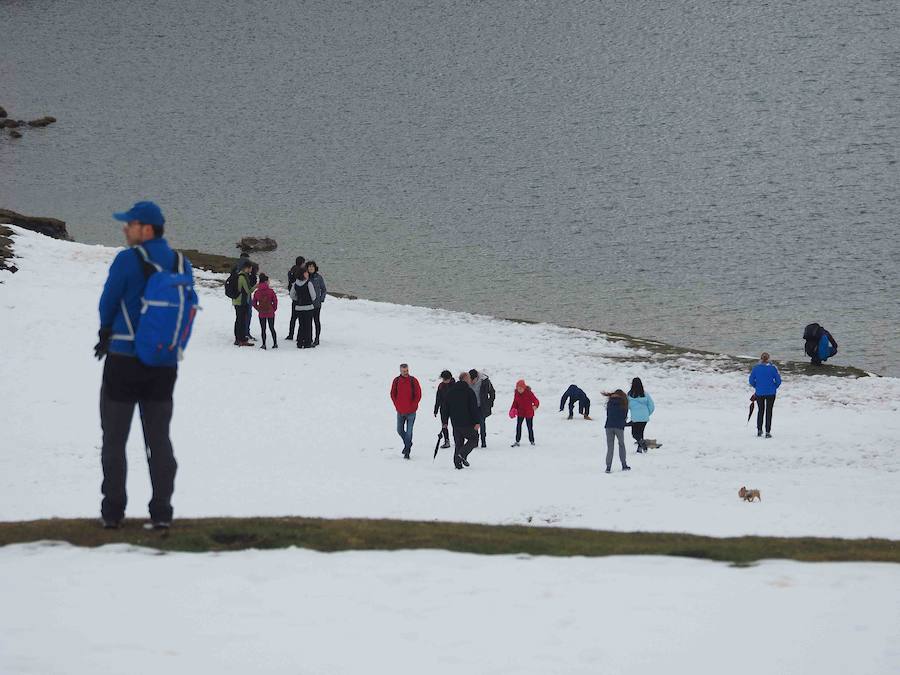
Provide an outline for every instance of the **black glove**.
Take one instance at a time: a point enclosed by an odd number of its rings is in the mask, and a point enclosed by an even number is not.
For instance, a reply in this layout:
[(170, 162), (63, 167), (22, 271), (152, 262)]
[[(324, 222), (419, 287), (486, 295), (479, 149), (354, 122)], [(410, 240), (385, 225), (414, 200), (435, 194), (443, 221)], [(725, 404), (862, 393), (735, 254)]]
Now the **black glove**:
[(98, 334), (99, 338), (98, 342), (94, 347), (94, 356), (100, 361), (108, 352), (112, 329), (108, 327), (101, 327)]

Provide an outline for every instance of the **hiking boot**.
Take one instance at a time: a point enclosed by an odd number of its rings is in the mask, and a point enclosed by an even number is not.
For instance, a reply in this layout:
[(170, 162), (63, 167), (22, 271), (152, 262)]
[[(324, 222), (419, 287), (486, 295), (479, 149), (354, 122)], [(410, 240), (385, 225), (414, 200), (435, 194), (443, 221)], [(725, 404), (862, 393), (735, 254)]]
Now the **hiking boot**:
[(568, 420), (572, 420), (574, 416), (573, 413), (569, 413), (568, 417), (567, 418)]
[(765, 434), (765, 438), (772, 438), (772, 434), (768, 432)]
[(251, 342), (245, 341), (236, 341), (234, 344), (237, 346), (243, 347), (252, 346)]
[(622, 471), (630, 471), (631, 469), (631, 467), (623, 464)]
[(165, 531), (169, 530), (171, 526), (171, 521), (152, 520), (143, 524), (143, 530)]
[(273, 349), (277, 349), (278, 348), (278, 344), (276, 342), (272, 347)]
[(292, 341), (294, 338), (293, 334), (291, 333), (287, 335), (287, 340)]
[(605, 473), (610, 474), (611, 472), (611, 467), (607, 467), (605, 470)]
[(593, 417), (592, 419), (588, 414), (584, 414), (584, 419), (588, 421), (592, 421)]
[(761, 429), (758, 429), (757, 432), (757, 437), (762, 437), (763, 433)]
[(319, 345), (319, 340), (317, 337), (313, 342), (313, 346), (315, 347)]
[(638, 454), (642, 454), (644, 452), (640, 446), (636, 449), (636, 451)]
[(265, 350), (267, 349), (266, 344), (262, 344), (260, 347), (260, 349)]
[(517, 441), (510, 445), (512, 446), (509, 447), (519, 447), (520, 445), (521, 444)]
[(451, 444), (447, 441), (445, 441), (440, 447), (443, 449), (450, 448), (451, 446)]
[(480, 446), (481, 448), (485, 448), (487, 447), (486, 443), (482, 442)]
[(459, 458), (462, 465), (466, 467), (469, 467), (470, 465), (466, 458), (462, 456), (459, 457), (461, 458)]
[(104, 529), (112, 530), (119, 529), (122, 525), (122, 519), (116, 519), (101, 517), (100, 519), (100, 523)]
[(535, 441), (530, 441), (530, 445), (532, 446), (535, 446)]

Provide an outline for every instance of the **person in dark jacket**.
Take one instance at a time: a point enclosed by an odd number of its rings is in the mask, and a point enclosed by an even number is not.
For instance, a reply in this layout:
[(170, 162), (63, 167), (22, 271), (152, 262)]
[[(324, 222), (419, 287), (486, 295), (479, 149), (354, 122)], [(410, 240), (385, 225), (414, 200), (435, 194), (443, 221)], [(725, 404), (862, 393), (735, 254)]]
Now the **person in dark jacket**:
[(561, 398), (559, 412), (563, 411), (567, 399), (569, 411), (567, 419), (573, 419), (574, 413), (574, 407), (577, 401), (580, 414), (587, 420), (591, 419), (589, 415), (590, 407), (590, 400), (584, 391), (572, 383)]
[(478, 404), (475, 394), (470, 385), (470, 374), (464, 371), (459, 374), (459, 380), (447, 388), (445, 395), (445, 403), (449, 418), (452, 424), (455, 447), (453, 462), (456, 469), (461, 469), (469, 466), (468, 457), (478, 443), (480, 421), (482, 412)]
[(238, 281), (237, 285), (239, 293), (232, 301), (235, 313), (234, 332), (235, 337), (234, 346), (252, 346), (246, 326), (246, 319), (250, 306), (253, 290), (253, 285), (250, 280), (252, 272), (252, 263), (248, 260), (244, 260), (239, 270)]
[(438, 385), (436, 392), (434, 408), (434, 416), (437, 417), (440, 412), (442, 425), (442, 433), (444, 440), (441, 448), (450, 448), (448, 426), (449, 416), (446, 405), (446, 392), (447, 388), (456, 382), (449, 370), (443, 370), (440, 376), (441, 381)]
[[(177, 376), (177, 367), (152, 367), (144, 365), (136, 356), (134, 338), (141, 319), (141, 301), (147, 281), (143, 263), (134, 250), (126, 249), (117, 254), (111, 265), (99, 303), (100, 326), (98, 343), (93, 347), (96, 359), (105, 359), (100, 396), (100, 413), (102, 432), (101, 460), (103, 470), (101, 520), (105, 528), (119, 528), (124, 518), (127, 501), (126, 488), (126, 446), (136, 403), (139, 407), (152, 486), (152, 496), (149, 504), (150, 526), (156, 529), (169, 528), (173, 517), (172, 498), (177, 466), (169, 434), (170, 422), (173, 411), (173, 391)], [(159, 207), (154, 202), (138, 202), (129, 211), (114, 214), (114, 218), (125, 223), (123, 229), (128, 246), (142, 245), (151, 260), (164, 269), (172, 269), (177, 256), (163, 236), (165, 220)], [(192, 276), (191, 264), (184, 259), (185, 273)]]
[(314, 309), (312, 317), (315, 329), (315, 333), (312, 346), (318, 346), (320, 341), (321, 326), (320, 317), (321, 311), (326, 295), (327, 291), (324, 279), (318, 270), (317, 262), (311, 260), (306, 263), (309, 274), (309, 278), (316, 291), (316, 297), (314, 301)]
[[(295, 260), (295, 264), (288, 270), (288, 288), (289, 292), (293, 290), (294, 283), (300, 276), (301, 270), (306, 267), (306, 262), (304, 256), (298, 256)], [(299, 314), (292, 306), (287, 339), (291, 341), (294, 337), (294, 330), (296, 322), (299, 320)]]
[(310, 282), (308, 269), (304, 268), (299, 271), (299, 276), (291, 289), (290, 296), (293, 302), (293, 307), (299, 314), (299, 326), (297, 336), (297, 348), (311, 348), (315, 346), (312, 339), (312, 318), (315, 306), (316, 294), (315, 286)]
[(619, 456), (623, 471), (631, 470), (626, 461), (626, 452), (624, 440), (624, 430), (628, 413), (628, 396), (620, 388), (614, 392), (602, 394), (608, 398), (606, 408), (607, 415), (605, 427), (607, 444), (606, 473), (611, 473), (615, 439), (618, 439), (619, 449)]
[[(232, 269), (232, 273), (240, 273), (244, 268), (246, 263), (250, 263), (250, 268), (247, 272), (247, 278), (250, 289), (254, 290), (258, 282), (259, 265), (251, 260), (248, 252), (242, 251), (236, 263)], [(256, 341), (250, 332), (252, 316), (252, 298), (248, 296), (246, 302), (246, 313), (244, 329), (244, 334), (246, 341)]]
[(474, 369), (468, 370), (470, 381), (470, 386), (475, 394), (481, 412), (481, 416), (479, 422), (481, 447), (486, 448), (486, 418), (492, 414), (492, 409), (496, 394), (495, 390), (489, 378), (485, 374)]
[(776, 366), (770, 362), (770, 354), (764, 351), (760, 358), (760, 362), (752, 368), (748, 382), (754, 389), (758, 409), (757, 420), (757, 436), (763, 436), (763, 421), (765, 418), (765, 438), (771, 438), (771, 428), (773, 408), (777, 392), (782, 382), (780, 374)]
[(817, 324), (812, 324), (816, 326), (814, 334), (806, 342), (805, 350), (808, 356), (810, 356), (812, 365), (820, 365), (836, 354), (838, 350), (838, 345), (832, 334), (823, 327)]

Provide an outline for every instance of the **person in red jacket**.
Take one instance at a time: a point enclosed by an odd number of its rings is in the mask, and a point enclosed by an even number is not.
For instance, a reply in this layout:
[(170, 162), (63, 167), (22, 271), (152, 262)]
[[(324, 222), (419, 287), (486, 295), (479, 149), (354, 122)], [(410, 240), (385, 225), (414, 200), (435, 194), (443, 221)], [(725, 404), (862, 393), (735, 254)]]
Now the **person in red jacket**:
[(400, 375), (394, 378), (391, 386), (390, 395), (397, 413), (397, 432), (403, 440), (404, 446), (402, 453), (405, 459), (410, 459), (410, 454), (413, 441), (413, 426), (415, 421), (417, 408), (422, 395), (421, 387), (417, 379), (410, 375), (408, 365), (403, 362), (400, 366)]
[(276, 292), (268, 285), (269, 277), (265, 274), (260, 274), (259, 279), (259, 283), (252, 297), (252, 306), (257, 311), (260, 325), (262, 342), (261, 349), (265, 350), (267, 337), (266, 324), (272, 333), (273, 349), (278, 349), (277, 337), (274, 325), (274, 319), (278, 303)]
[(540, 403), (538, 399), (532, 391), (526, 384), (524, 380), (520, 379), (516, 384), (513, 402), (509, 412), (510, 419), (514, 417), (517, 419), (516, 433), (516, 440), (510, 447), (519, 447), (521, 438), (523, 420), (526, 424), (531, 445), (535, 445), (533, 426), (533, 418)]

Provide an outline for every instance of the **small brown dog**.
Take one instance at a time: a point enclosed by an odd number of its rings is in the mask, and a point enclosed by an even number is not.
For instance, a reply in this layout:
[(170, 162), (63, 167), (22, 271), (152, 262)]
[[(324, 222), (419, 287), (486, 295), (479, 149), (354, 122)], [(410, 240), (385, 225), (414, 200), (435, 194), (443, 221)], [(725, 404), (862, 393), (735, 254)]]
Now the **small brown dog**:
[(742, 486), (739, 491), (739, 498), (743, 499), (748, 502), (761, 501), (761, 495), (759, 489), (748, 489)]

